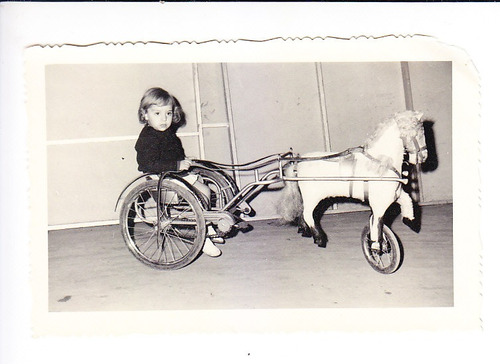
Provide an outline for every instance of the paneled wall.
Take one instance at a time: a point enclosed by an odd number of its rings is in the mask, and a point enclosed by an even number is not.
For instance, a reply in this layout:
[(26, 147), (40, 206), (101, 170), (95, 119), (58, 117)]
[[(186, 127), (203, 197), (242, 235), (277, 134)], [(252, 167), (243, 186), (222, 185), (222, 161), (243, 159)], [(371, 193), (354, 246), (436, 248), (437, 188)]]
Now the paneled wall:
[(183, 141), (186, 148), (192, 156), (200, 155), (198, 138), (189, 134), (197, 131), (195, 95), (192, 64), (149, 64), (147, 65), (51, 65), (46, 67), (46, 81), (48, 157), (48, 209), (49, 225), (53, 225), (112, 220), (117, 218), (114, 208), (115, 202), (123, 186), (138, 173), (135, 159), (134, 142), (142, 126), (138, 123), (137, 110), (143, 93), (148, 87), (161, 86), (173, 92), (182, 102), (190, 121), (182, 131), (187, 134)]
[[(382, 63), (268, 63), (212, 64), (52, 65), (46, 67), (46, 74), (49, 225), (58, 226), (112, 222), (119, 218), (114, 209), (115, 200), (127, 182), (139, 174), (135, 160), (134, 142), (142, 127), (137, 121), (137, 109), (144, 90), (154, 86), (163, 87), (178, 98), (187, 114), (187, 125), (178, 131), (188, 156), (223, 162), (246, 162), (269, 154), (286, 151), (291, 147), (301, 153), (320, 150), (336, 151), (361, 144), (371, 133), (377, 123), (387, 116), (406, 107), (400, 62)], [(428, 119), (433, 120), (438, 166), (422, 175), (424, 202), (452, 200), (451, 150), (451, 62), (417, 62), (408, 64), (414, 108), (425, 112)], [(275, 216), (275, 204), (278, 192), (263, 192), (251, 203), (260, 218)], [(253, 176), (242, 174), (240, 180), (244, 185), (252, 180)]]
[[(324, 150), (323, 139), (323, 131), (315, 63), (280, 63), (278, 64), (236, 64), (228, 65), (229, 88), (234, 122), (238, 161), (245, 162), (275, 153), (286, 152), (292, 147), (295, 151), (303, 153), (318, 150)], [(251, 204), (260, 216), (271, 216), (276, 214), (276, 201), (280, 193), (267, 191), (259, 194)], [(254, 181), (253, 173), (241, 174), (241, 185)]]

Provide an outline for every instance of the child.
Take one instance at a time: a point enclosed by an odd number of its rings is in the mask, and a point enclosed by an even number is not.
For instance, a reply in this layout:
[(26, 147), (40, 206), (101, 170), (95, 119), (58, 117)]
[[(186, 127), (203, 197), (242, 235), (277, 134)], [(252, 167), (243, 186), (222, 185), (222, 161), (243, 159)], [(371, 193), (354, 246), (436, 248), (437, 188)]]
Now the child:
[[(185, 115), (177, 99), (161, 88), (152, 88), (147, 90), (141, 100), (138, 112), (139, 121), (145, 125), (140, 134), (135, 146), (139, 171), (147, 173), (160, 173), (166, 171), (179, 171), (188, 170), (192, 163), (185, 155), (181, 141), (176, 134), (177, 129), (185, 123)], [(188, 174), (185, 179), (203, 194), (209, 197), (209, 187), (198, 181), (198, 175)], [(216, 247), (211, 239), (207, 237), (203, 247), (203, 252), (212, 257), (217, 257), (221, 255), (220, 249)], [(209, 235), (216, 235), (213, 227), (209, 225), (208, 230)], [(215, 242), (224, 243), (222, 238), (212, 238)]]

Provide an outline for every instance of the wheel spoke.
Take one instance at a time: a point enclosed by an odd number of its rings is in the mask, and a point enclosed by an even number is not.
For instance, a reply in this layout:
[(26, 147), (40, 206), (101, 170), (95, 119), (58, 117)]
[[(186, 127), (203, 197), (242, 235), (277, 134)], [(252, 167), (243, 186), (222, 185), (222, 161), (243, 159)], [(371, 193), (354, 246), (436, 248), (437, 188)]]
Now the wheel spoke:
[[(185, 246), (187, 245), (194, 246), (193, 241), (188, 238), (181, 236), (181, 234), (183, 234), (176, 229), (171, 230), (174, 231), (176, 235), (176, 236), (180, 241), (184, 242)], [(196, 234), (197, 232), (195, 231), (194, 233)]]
[(140, 251), (142, 247), (150, 242), (152, 243), (149, 245), (153, 245), (154, 243), (154, 239), (152, 238), (156, 236), (156, 234), (154, 232), (150, 234), (148, 234), (149, 236), (146, 241), (142, 242), (143, 243), (136, 244)]
[(169, 250), (174, 261), (175, 261), (175, 254), (174, 249), (175, 247), (177, 251), (180, 256), (182, 257), (183, 254), (182, 253), (174, 241), (169, 235), (165, 234), (163, 238), (169, 241), (168, 245), (169, 249)]
[[(190, 208), (189, 203), (188, 206), (184, 208), (182, 209), (184, 210), (177, 210), (179, 211), (178, 216), (177, 214), (174, 220), (171, 221), (179, 220), (177, 219), (182, 219), (184, 214), (189, 211), (193, 211)], [(176, 210), (178, 209), (174, 207)], [(180, 206), (180, 203), (179, 204)]]
[[(168, 263), (167, 249), (171, 254), (172, 258), (172, 260), (175, 260), (175, 256), (174, 256), (171, 245), (165, 240), (167, 240), (165, 235), (163, 235), (162, 238), (162, 250), (164, 254), (165, 258), (165, 263)], [(165, 244), (167, 248), (166, 250), (165, 248)]]
[[(174, 260), (175, 260), (175, 257), (174, 248), (176, 249), (178, 253), (181, 257), (185, 255), (185, 253), (183, 253), (181, 249), (178, 245), (176, 239), (175, 239), (169, 234), (165, 234), (165, 238), (167, 238), (168, 239), (170, 243), (169, 245), (170, 251)], [(190, 248), (189, 248), (185, 246), (187, 252)], [(181, 239), (179, 236), (179, 240)]]
[[(158, 251), (159, 247), (157, 241), (155, 245), (155, 241), (151, 241), (151, 242), (147, 247), (146, 249), (139, 249), (139, 251), (142, 255), (146, 255), (146, 254), (151, 248), (152, 246), (154, 249), (153, 254), (151, 254), (151, 257), (154, 257), (155, 253)], [(148, 244), (147, 243), (147, 242), (143, 244), (142, 245)]]
[[(189, 239), (182, 236), (180, 235), (182, 234), (178, 229), (174, 228), (171, 230), (170, 230), (173, 234), (169, 234), (169, 232), (165, 232), (165, 235), (168, 235), (169, 237), (174, 234), (177, 239), (179, 241), (184, 243), (184, 247), (189, 250), (191, 248), (186, 245), (194, 246), (193, 241), (189, 240)], [(179, 249), (177, 244), (175, 243), (174, 243), (177, 248)]]
[(372, 257), (374, 258), (375, 262), (375, 264), (379, 267), (384, 268), (384, 265), (382, 261), (381, 256), (378, 252), (374, 251), (376, 252), (372, 252)]

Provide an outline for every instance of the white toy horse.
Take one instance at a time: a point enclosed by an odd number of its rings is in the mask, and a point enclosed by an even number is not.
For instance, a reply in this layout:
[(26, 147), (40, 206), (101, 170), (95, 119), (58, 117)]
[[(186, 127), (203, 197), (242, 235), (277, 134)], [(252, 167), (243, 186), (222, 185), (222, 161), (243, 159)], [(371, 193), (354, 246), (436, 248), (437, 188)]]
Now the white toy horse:
[[(363, 146), (346, 150), (345, 152), (334, 154), (322, 152), (303, 155), (295, 162), (285, 168), (285, 176), (296, 176), (298, 182), (287, 181), (283, 191), (282, 212), (284, 219), (290, 221), (299, 220), (299, 231), (305, 236), (313, 236), (315, 243), (320, 247), (326, 247), (327, 237), (320, 224), (322, 211), (315, 210), (319, 203), (327, 198), (344, 197), (368, 202), (372, 212), (370, 219), (370, 239), (374, 242), (382, 242), (383, 216), (390, 205), (396, 201), (400, 204), (402, 216), (410, 221), (415, 219), (412, 198), (402, 189), (402, 183), (396, 180), (402, 178), (402, 169), (405, 153), (408, 153), (408, 162), (412, 164), (423, 163), (427, 157), (427, 150), (421, 112), (403, 111), (396, 114), (382, 122), (374, 133)], [(344, 181), (324, 181), (329, 177), (345, 177)], [(315, 178), (323, 181), (314, 181)]]

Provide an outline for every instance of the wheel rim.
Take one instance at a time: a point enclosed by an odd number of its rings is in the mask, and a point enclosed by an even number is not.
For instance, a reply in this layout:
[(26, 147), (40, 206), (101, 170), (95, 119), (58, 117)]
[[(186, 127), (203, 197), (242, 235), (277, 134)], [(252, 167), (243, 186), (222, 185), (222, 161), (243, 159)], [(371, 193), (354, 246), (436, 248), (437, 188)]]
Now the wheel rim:
[(366, 226), (362, 235), (362, 242), (363, 252), (366, 259), (372, 268), (381, 273), (387, 274), (395, 272), (399, 268), (401, 261), (401, 250), (396, 237), (388, 227), (384, 225), (382, 233), (383, 238), (381, 243), (371, 241), (369, 234), (369, 226)]
[[(122, 222), (123, 233), (129, 250), (141, 261), (156, 268), (165, 269), (177, 269), (190, 263), (200, 252), (205, 233), (205, 224), (201, 208), (194, 197), (187, 190), (183, 191), (182, 188), (173, 188), (171, 182), (162, 187), (160, 207), (158, 210), (158, 203), (157, 182), (149, 183), (143, 188), (132, 194), (130, 199), (125, 205)], [(159, 218), (156, 216), (159, 209)]]

